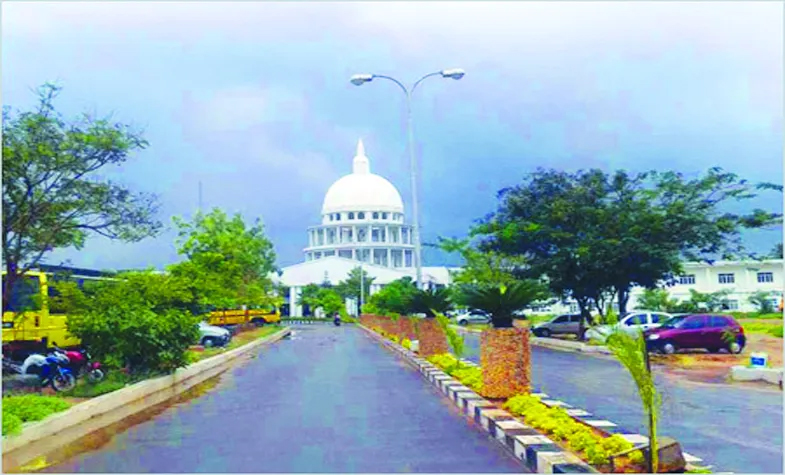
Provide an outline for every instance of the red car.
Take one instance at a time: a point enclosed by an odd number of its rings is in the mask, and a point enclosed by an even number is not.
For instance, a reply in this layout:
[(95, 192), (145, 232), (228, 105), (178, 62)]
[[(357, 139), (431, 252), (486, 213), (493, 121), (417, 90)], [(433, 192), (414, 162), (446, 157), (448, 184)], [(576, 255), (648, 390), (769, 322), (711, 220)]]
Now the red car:
[(726, 349), (733, 354), (741, 353), (746, 343), (746, 338), (742, 327), (732, 316), (713, 314), (693, 314), (673, 317), (665, 322), (660, 327), (650, 330), (645, 333), (648, 348), (666, 354), (673, 354), (679, 349), (690, 349), (703, 348), (714, 353), (718, 352), (722, 349)]

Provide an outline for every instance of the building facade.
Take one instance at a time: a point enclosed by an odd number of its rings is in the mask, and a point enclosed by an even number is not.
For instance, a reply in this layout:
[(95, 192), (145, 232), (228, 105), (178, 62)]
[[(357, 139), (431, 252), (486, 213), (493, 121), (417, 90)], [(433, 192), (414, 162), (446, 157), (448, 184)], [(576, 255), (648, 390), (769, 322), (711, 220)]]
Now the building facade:
[(337, 180), (328, 190), (325, 196), (321, 212), (321, 224), (308, 228), (308, 245), (304, 250), (306, 262), (334, 256), (383, 267), (398, 269), (409, 269), (414, 267), (414, 249), (411, 226), (406, 224), (403, 203), (398, 190), (386, 179), (370, 172), (370, 164), (361, 141), (359, 141), (353, 163), (353, 172)]

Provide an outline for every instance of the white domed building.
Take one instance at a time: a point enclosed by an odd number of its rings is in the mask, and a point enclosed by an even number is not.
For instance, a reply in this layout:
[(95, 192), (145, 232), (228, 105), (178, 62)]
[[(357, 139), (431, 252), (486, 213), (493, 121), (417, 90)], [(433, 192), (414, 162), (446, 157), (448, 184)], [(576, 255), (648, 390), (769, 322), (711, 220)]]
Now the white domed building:
[(308, 228), (308, 245), (305, 249), (305, 260), (310, 261), (334, 256), (395, 269), (414, 267), (414, 248), (412, 237), (412, 227), (404, 223), (404, 207), (400, 194), (393, 184), (381, 176), (371, 173), (369, 161), (360, 140), (353, 163), (353, 172), (339, 179), (328, 189), (323, 202), (321, 213), (321, 225)]
[[(284, 268), (279, 281), (290, 288), (288, 297), (289, 313), (293, 316), (301, 316), (308, 311), (297, 304), (301, 290), (305, 285), (329, 282), (334, 285), (346, 279), (350, 271), (360, 266), (373, 281), (371, 288), (372, 293), (389, 283), (407, 276), (415, 279), (414, 245), (411, 225), (407, 224), (403, 202), (400, 193), (390, 181), (371, 172), (370, 163), (360, 139), (353, 162), (352, 173), (342, 177), (332, 184), (326, 192), (321, 209), (321, 224), (308, 228), (304, 262)], [(448, 285), (450, 281), (449, 269), (445, 267), (422, 267), (422, 279), (424, 288)], [(355, 313), (356, 303), (349, 301), (346, 308), (351, 314)]]

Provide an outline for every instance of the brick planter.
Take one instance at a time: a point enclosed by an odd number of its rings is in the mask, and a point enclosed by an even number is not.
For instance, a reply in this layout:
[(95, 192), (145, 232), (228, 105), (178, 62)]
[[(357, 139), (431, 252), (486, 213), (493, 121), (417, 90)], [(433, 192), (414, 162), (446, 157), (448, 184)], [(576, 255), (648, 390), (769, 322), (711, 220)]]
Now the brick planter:
[(419, 354), (425, 358), (437, 354), (449, 353), (449, 349), (446, 337), (443, 331), (436, 320), (432, 318), (426, 318), (419, 321), (417, 327), (417, 334), (419, 342)]
[(402, 338), (406, 338), (410, 340), (417, 340), (417, 335), (415, 331), (414, 325), (410, 317), (403, 316), (400, 317), (398, 322), (399, 334)]
[(493, 398), (509, 398), (518, 394), (531, 392), (531, 355), (529, 343), (529, 330), (518, 328), (502, 328), (500, 329), (489, 329), (482, 332), (481, 337), (481, 365), (483, 373), (483, 392), (486, 397)]

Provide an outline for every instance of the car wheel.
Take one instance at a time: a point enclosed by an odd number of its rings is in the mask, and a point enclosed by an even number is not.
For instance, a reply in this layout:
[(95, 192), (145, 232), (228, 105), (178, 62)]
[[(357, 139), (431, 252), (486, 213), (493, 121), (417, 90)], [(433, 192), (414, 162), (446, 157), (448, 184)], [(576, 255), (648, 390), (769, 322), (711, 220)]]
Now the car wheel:
[(215, 346), (215, 341), (214, 339), (210, 337), (207, 337), (202, 340), (202, 346), (209, 348)]
[(729, 352), (732, 354), (740, 354), (743, 350), (744, 346), (738, 342), (732, 342), (728, 347)]
[(711, 353), (719, 353), (721, 348), (713, 347), (711, 348), (707, 348), (707, 351)]
[(458, 321), (459, 325), (463, 326), (467, 326), (468, 325), (468, 321), (466, 320), (460, 320)]
[(670, 355), (676, 353), (677, 349), (676, 345), (672, 342), (666, 341), (668, 342), (663, 342), (660, 347), (662, 353), (665, 354)]
[(547, 338), (551, 336), (551, 332), (550, 330), (546, 328), (547, 329), (541, 329), (539, 330), (539, 334), (538, 336), (545, 338)]

